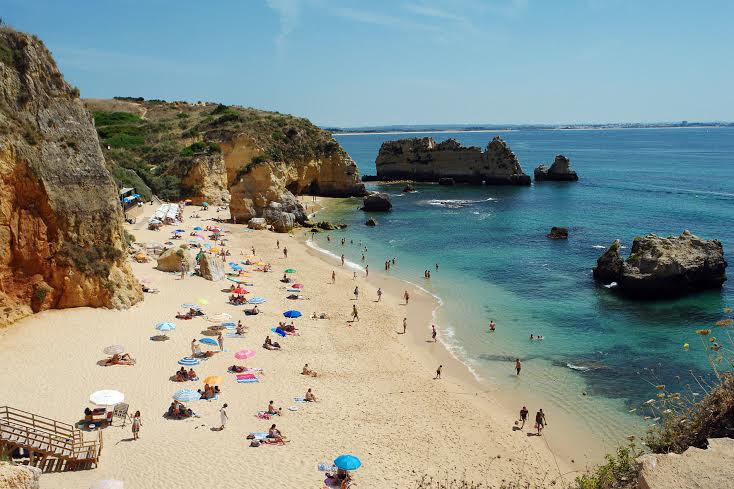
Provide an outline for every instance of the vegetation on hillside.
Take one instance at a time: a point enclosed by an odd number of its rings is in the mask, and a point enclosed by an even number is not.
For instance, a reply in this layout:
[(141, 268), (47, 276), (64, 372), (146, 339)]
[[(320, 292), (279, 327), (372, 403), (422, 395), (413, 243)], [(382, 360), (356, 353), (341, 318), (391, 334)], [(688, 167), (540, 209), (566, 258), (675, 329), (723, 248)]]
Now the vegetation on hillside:
[(242, 134), (249, 136), (264, 151), (236, 173), (239, 179), (255, 165), (268, 161), (286, 161), (330, 154), (340, 149), (329, 133), (318, 128), (306, 119), (248, 108), (213, 104), (191, 104), (184, 102), (169, 102), (130, 97), (115, 97), (115, 100), (86, 100), (87, 105), (93, 115), (102, 148), (113, 176), (119, 185), (135, 187), (147, 200), (152, 192), (164, 199), (175, 200), (193, 195), (198, 189), (183, 187), (182, 182), (197, 158), (213, 156), (222, 151), (220, 144)]

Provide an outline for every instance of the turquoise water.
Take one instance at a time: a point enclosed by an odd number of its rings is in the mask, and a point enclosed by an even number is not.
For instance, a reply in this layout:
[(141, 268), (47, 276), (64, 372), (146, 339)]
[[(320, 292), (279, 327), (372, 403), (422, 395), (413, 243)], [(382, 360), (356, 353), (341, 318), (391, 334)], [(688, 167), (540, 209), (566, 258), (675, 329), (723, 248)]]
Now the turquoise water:
[[(397, 266), (390, 273), (423, 286), (444, 300), (436, 321), (444, 342), (482, 378), (512, 387), (519, 394), (536, 392), (563, 410), (596, 413), (596, 430), (613, 439), (640, 422), (641, 417), (627, 413), (656, 394), (650, 383), (692, 384), (691, 372), (706, 375), (706, 360), (695, 330), (722, 318), (722, 309), (734, 305), (734, 283), (730, 280), (723, 289), (679, 300), (648, 303), (627, 300), (592, 282), (591, 269), (600, 253), (617, 237), (628, 247), (635, 236), (654, 232), (661, 235), (678, 234), (685, 228), (700, 236), (722, 240), (730, 264), (734, 247), (734, 129), (658, 129), (587, 131), (522, 131), (502, 133), (528, 173), (540, 163), (550, 163), (558, 152), (570, 157), (581, 180), (577, 183), (543, 183), (529, 187), (444, 187), (419, 183), (416, 193), (401, 194), (399, 185), (369, 184), (368, 188), (393, 194), (393, 212), (376, 216), (380, 224), (374, 228), (363, 226), (367, 215), (359, 210), (357, 198), (331, 210), (323, 218), (349, 223), (347, 231), (334, 232), (331, 244), (321, 235), (317, 243), (360, 264), (360, 241), (368, 246), (367, 262), (373, 271), (383, 273), (385, 259), (397, 257)], [(401, 136), (372, 134), (336, 136), (357, 163), (362, 174), (375, 174), (374, 161), (381, 142)], [(454, 137), (466, 145), (485, 146), (495, 133), (434, 133), (434, 139)], [(553, 225), (569, 226), (570, 240), (556, 242), (544, 236)], [(513, 375), (511, 360), (518, 356), (524, 361), (522, 385)], [(499, 325), (496, 334), (486, 332), (490, 318)], [(530, 333), (544, 335), (544, 341), (529, 342)], [(433, 271), (430, 281), (423, 278), (425, 268)], [(342, 235), (348, 239), (344, 250), (338, 242)], [(689, 352), (682, 349), (684, 342), (692, 344)]]

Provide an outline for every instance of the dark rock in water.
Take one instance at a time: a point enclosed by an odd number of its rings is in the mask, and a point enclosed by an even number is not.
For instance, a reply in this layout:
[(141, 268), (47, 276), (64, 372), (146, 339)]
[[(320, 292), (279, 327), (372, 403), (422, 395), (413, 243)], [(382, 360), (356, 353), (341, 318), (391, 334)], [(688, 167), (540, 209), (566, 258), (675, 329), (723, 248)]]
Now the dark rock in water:
[(344, 229), (348, 227), (348, 225), (343, 223), (338, 223), (334, 225), (336, 229)]
[(547, 236), (548, 238), (553, 239), (568, 239), (568, 227), (559, 227), (553, 226)]
[(455, 185), (455, 182), (453, 178), (447, 177), (443, 177), (438, 180), (438, 184), (441, 185), (447, 186), (451, 186)]
[(391, 210), (392, 206), (389, 195), (386, 193), (381, 193), (375, 192), (364, 197), (362, 210), (369, 212), (382, 212)]
[(407, 193), (411, 192), (415, 192), (415, 188), (412, 185), (408, 184), (403, 188), (402, 192)]
[(689, 231), (685, 231), (678, 237), (661, 238), (653, 234), (635, 238), (629, 257), (623, 261), (619, 253), (620, 244), (618, 240), (599, 258), (593, 273), (595, 279), (604, 283), (617, 282), (617, 289), (629, 296), (642, 299), (651, 299), (681, 296), (705, 289), (720, 288), (726, 279), (725, 272), (728, 263), (724, 260), (723, 247), (719, 240), (705, 240), (692, 235)]
[(327, 221), (322, 221), (317, 223), (316, 227), (323, 230), (332, 230), (337, 229), (337, 227), (329, 222)]
[(553, 163), (549, 168), (544, 165), (538, 166), (534, 171), (534, 175), (536, 182), (541, 181), (578, 181), (577, 173), (570, 168), (570, 159), (562, 155), (557, 155)]
[(375, 226), (379, 223), (378, 222), (376, 219), (372, 218), (369, 218), (365, 223), (366, 226), (374, 227)]

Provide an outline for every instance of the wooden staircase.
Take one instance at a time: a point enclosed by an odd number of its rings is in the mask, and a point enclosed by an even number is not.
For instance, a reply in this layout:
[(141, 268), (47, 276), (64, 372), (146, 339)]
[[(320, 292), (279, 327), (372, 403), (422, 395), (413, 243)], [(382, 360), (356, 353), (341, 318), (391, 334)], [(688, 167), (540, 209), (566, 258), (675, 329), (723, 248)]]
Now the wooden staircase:
[(72, 425), (3, 405), (0, 409), (0, 458), (5, 457), (27, 459), (27, 464), (38, 468), (45, 472), (53, 472), (96, 468), (102, 447), (102, 432), (98, 431), (95, 440), (85, 441), (82, 432)]

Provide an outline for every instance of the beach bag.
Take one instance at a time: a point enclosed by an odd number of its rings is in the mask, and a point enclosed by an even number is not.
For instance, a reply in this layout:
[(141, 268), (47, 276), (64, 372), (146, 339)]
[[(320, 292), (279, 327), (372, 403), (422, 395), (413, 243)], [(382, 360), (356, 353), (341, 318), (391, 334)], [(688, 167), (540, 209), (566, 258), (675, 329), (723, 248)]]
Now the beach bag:
[(260, 445), (260, 441), (256, 440), (254, 440), (250, 442), (250, 447), (259, 447)]
[(248, 434), (246, 438), (250, 440), (254, 440), (255, 438), (256, 437), (252, 434)]

